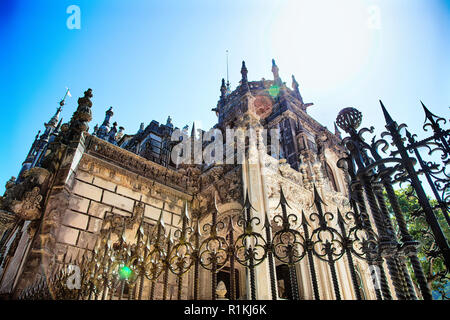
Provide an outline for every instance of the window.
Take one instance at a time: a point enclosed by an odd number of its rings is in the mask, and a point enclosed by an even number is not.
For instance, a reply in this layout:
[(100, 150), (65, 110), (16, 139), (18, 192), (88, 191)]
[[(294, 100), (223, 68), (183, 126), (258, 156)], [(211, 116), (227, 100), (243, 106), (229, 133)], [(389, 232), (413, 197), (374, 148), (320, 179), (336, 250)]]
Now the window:
[(330, 182), (332, 186), (335, 191), (339, 191), (337, 185), (335, 178), (331, 169), (331, 168), (328, 163), (325, 163), (325, 169), (326, 175)]

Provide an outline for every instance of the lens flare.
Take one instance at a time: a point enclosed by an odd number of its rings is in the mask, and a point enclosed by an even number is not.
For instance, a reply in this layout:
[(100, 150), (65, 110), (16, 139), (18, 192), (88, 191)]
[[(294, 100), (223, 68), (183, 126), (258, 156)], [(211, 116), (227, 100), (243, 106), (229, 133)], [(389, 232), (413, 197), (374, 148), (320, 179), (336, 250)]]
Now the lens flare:
[(122, 266), (124, 267), (120, 268), (119, 273), (120, 278), (124, 279), (128, 279), (131, 275), (132, 274), (132, 270), (127, 266)]
[(278, 96), (279, 95), (280, 87), (276, 85), (272, 85), (269, 89), (269, 94), (274, 98)]

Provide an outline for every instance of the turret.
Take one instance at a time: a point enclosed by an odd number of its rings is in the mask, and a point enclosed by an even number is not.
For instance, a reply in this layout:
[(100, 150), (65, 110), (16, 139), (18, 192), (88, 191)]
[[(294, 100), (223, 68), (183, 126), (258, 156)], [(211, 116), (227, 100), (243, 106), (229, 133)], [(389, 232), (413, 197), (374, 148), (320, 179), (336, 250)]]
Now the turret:
[(248, 71), (245, 64), (245, 61), (242, 61), (241, 74), (242, 75), (241, 82), (241, 90), (242, 92), (246, 92), (250, 91), (249, 84), (248, 86), (248, 81), (247, 77)]
[(117, 130), (117, 122), (115, 122), (114, 121), (113, 126), (105, 138), (107, 141), (113, 144), (116, 144), (116, 139), (115, 141)]
[(169, 126), (167, 127), (173, 128), (172, 119), (169, 115), (166, 122), (166, 126)]
[(110, 122), (109, 124), (110, 119), (114, 114), (113, 109), (111, 106), (106, 112), (104, 121), (97, 131), (96, 136), (102, 139), (104, 139), (108, 136), (110, 129)]

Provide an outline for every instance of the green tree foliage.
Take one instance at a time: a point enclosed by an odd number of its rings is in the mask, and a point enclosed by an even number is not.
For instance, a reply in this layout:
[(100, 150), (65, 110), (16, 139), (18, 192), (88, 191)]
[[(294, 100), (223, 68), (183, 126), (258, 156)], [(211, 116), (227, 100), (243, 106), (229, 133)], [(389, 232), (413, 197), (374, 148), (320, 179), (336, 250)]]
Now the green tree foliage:
[[(418, 201), (411, 186), (401, 189), (395, 191), (400, 206), (407, 224), (408, 230), (412, 237), (420, 243), (417, 254), (427, 279), (428, 285), (432, 289), (434, 299), (450, 299), (450, 278), (442, 258), (438, 252), (438, 248), (434, 239), (431, 231), (426, 221)], [(434, 211), (438, 219), (440, 225), (447, 239), (450, 239), (450, 229), (441, 210), (439, 209), (435, 200), (430, 200), (430, 204), (436, 209)], [(414, 282), (418, 288), (417, 282), (414, 276), (413, 270), (408, 258), (407, 260), (408, 266)], [(389, 210), (391, 214), (391, 218), (396, 226), (395, 219), (391, 205), (386, 197)], [(397, 229), (397, 233), (400, 239), (401, 237)]]

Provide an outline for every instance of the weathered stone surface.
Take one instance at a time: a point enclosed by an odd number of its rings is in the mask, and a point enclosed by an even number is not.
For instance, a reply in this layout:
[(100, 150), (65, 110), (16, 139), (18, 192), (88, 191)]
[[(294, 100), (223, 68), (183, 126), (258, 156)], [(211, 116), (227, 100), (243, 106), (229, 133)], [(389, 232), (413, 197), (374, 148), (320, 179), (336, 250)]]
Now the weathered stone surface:
[(90, 174), (81, 170), (78, 170), (76, 174), (76, 178), (79, 180), (81, 180), (88, 183), (92, 183), (94, 177)]
[(161, 211), (161, 209), (153, 207), (154, 206), (145, 205), (145, 207), (144, 216), (152, 219), (156, 220), (159, 218)]
[(119, 185), (117, 188), (117, 193), (134, 199), (136, 200), (140, 200), (141, 198), (141, 193), (134, 191)]
[(106, 189), (113, 192), (115, 191), (117, 185), (114, 183), (103, 179), (98, 177), (94, 177), (93, 184), (101, 188)]
[(130, 217), (132, 214), (129, 212), (115, 208), (113, 208), (112, 213), (115, 214), (122, 215), (120, 216)]
[(74, 195), (73, 194), (69, 201), (69, 209), (80, 212), (87, 213), (88, 211), (90, 201), (89, 199)]
[(101, 229), (103, 221), (102, 219), (98, 219), (93, 217), (90, 217), (88, 227), (88, 231), (91, 232), (96, 233)]
[(80, 229), (86, 229), (87, 227), (89, 216), (69, 210), (66, 210), (63, 220), (63, 224), (69, 226), (74, 227)]
[(177, 227), (181, 227), (181, 222), (182, 224), (181, 217), (179, 215), (173, 214), (172, 217), (173, 221), (172, 219), (172, 224)]
[(102, 202), (121, 209), (126, 211), (133, 212), (134, 200), (113, 193), (105, 190), (104, 193)]
[(58, 241), (61, 242), (72, 245), (76, 245), (79, 234), (79, 230), (72, 228), (64, 226), (61, 226), (58, 235)]
[(162, 208), (164, 203), (164, 201), (160, 199), (156, 198), (152, 196), (143, 195), (142, 197), (142, 201), (147, 204), (149, 204), (158, 208)]
[(73, 193), (74, 193), (83, 197), (91, 199), (96, 201), (100, 201), (101, 199), (102, 194), (103, 190), (95, 186), (86, 183), (79, 180), (76, 180), (76, 181), (73, 188)]
[(95, 234), (83, 231), (80, 231), (80, 236), (78, 241), (77, 246), (82, 248), (86, 248), (89, 250), (93, 250), (94, 246), (95, 246), (96, 236)]
[(88, 214), (96, 217), (102, 219), (104, 218), (106, 212), (111, 212), (112, 210), (111, 206), (106, 205), (98, 202), (91, 201), (88, 212)]

